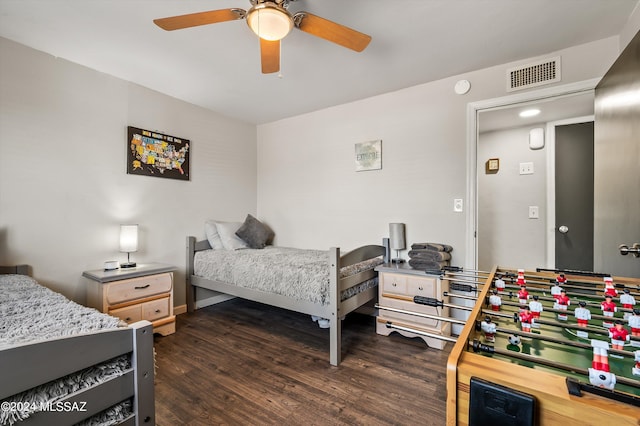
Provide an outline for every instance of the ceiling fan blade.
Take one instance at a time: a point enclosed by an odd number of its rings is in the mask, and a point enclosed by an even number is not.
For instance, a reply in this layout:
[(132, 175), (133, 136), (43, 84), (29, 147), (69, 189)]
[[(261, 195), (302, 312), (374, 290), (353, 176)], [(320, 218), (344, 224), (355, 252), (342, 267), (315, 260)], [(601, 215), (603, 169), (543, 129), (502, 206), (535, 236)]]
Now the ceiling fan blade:
[(246, 12), (242, 9), (232, 8), (230, 9), (226, 9), (209, 11), (156, 19), (153, 22), (161, 28), (168, 31), (187, 28), (204, 25), (242, 19), (246, 16)]
[(272, 41), (266, 40), (261, 38), (260, 41), (261, 55), (262, 73), (266, 74), (278, 72), (280, 68), (280, 40)]
[(294, 15), (294, 23), (300, 30), (358, 52), (363, 51), (367, 46), (371, 40), (371, 36), (365, 34), (307, 12), (299, 12)]

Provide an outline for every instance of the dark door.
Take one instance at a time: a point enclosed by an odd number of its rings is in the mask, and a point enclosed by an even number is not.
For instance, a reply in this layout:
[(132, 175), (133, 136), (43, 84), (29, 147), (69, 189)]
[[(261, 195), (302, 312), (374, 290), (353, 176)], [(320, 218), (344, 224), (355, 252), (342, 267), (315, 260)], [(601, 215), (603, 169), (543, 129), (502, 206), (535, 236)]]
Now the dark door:
[(566, 269), (588, 271), (593, 271), (594, 199), (594, 127), (593, 122), (586, 122), (559, 126), (555, 127), (555, 193), (556, 199), (555, 268), (560, 269)]

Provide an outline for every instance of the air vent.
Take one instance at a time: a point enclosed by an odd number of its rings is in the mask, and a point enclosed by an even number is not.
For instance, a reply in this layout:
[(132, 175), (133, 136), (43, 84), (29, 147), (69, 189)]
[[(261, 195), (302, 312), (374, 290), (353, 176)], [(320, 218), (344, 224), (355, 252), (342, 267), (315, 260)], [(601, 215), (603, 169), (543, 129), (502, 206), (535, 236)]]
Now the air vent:
[(555, 58), (547, 59), (509, 69), (507, 71), (507, 92), (515, 91), (557, 82), (561, 80), (560, 56)]

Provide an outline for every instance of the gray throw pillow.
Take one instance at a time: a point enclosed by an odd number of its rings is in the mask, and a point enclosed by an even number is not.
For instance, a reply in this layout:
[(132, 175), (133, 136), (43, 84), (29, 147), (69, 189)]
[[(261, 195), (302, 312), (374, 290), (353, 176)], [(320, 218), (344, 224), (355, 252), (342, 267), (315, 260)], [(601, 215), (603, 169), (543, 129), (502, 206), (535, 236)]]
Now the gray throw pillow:
[(248, 213), (243, 225), (236, 231), (236, 235), (244, 241), (245, 241), (250, 248), (261, 249), (265, 247), (274, 237), (274, 232), (267, 226)]

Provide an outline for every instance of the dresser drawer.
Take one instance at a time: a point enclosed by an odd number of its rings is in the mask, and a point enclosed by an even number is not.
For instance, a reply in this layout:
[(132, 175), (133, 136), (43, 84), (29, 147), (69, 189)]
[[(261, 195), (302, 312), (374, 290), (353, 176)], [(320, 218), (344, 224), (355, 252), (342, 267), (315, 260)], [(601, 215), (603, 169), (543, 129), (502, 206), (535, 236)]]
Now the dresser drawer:
[(165, 273), (154, 275), (129, 279), (108, 284), (106, 298), (108, 303), (112, 305), (164, 293), (170, 292), (172, 288), (172, 273)]
[(109, 310), (109, 314), (120, 318), (128, 323), (133, 323), (142, 320), (142, 311), (140, 305), (135, 305), (127, 307), (111, 310)]
[(170, 301), (169, 297), (143, 303), (142, 306), (142, 318), (149, 321), (153, 321), (161, 318), (169, 316), (170, 312)]
[[(418, 305), (412, 302), (402, 301), (384, 297), (380, 299), (379, 304), (384, 307), (399, 309), (411, 312), (422, 313), (437, 316), (444, 316), (443, 308), (430, 307), (425, 305)], [(381, 318), (392, 320), (399, 320), (405, 323), (412, 324), (417, 324), (428, 327), (437, 328), (443, 325), (443, 321), (420, 317), (408, 314), (394, 312), (381, 309), (379, 314)]]
[(385, 293), (406, 294), (407, 290), (407, 277), (399, 274), (388, 273), (384, 273), (380, 275), (380, 279), (382, 283), (381, 287), (383, 292)]
[(410, 296), (417, 296), (434, 297), (438, 299), (442, 299), (442, 295), (436, 294), (437, 288), (437, 279), (433, 278), (425, 277), (408, 277), (407, 280), (407, 294)]

